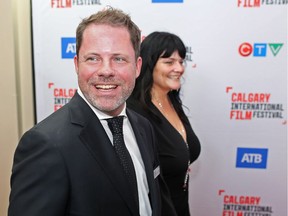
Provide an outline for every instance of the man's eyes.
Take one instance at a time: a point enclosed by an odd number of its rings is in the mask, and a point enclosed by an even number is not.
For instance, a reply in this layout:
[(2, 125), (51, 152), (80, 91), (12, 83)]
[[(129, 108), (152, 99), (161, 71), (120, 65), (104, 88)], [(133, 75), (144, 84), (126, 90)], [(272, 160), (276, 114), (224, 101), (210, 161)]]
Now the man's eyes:
[(100, 58), (96, 57), (88, 57), (84, 60), (87, 62), (95, 62), (100, 61)]
[[(92, 57), (87, 57), (85, 60), (85, 62), (96, 62), (94, 63), (99, 62), (100, 62), (103, 60), (99, 57), (91, 56)], [(118, 63), (122, 63), (127, 62), (126, 58), (117, 56), (118, 57), (114, 57), (113, 56), (112, 61)]]
[(114, 61), (118, 63), (122, 63), (127, 62), (126, 58), (122, 57), (118, 57), (120, 56), (116, 57), (115, 56)]

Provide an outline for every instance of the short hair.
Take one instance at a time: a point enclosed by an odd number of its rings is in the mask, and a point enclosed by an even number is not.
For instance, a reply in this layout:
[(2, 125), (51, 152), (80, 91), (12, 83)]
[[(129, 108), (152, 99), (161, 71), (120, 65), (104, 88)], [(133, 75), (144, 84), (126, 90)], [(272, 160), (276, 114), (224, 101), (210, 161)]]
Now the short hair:
[(78, 56), (79, 52), (82, 42), (83, 37), (83, 33), (87, 27), (91, 24), (103, 24), (108, 25), (114, 27), (123, 27), (127, 29), (129, 33), (130, 37), (131, 43), (135, 52), (135, 58), (139, 57), (140, 53), (141, 33), (140, 29), (139, 28), (131, 19), (130, 15), (126, 14), (122, 10), (113, 8), (111, 7), (107, 7), (107, 8), (89, 16), (89, 17), (83, 19), (78, 26), (76, 30), (76, 55)]

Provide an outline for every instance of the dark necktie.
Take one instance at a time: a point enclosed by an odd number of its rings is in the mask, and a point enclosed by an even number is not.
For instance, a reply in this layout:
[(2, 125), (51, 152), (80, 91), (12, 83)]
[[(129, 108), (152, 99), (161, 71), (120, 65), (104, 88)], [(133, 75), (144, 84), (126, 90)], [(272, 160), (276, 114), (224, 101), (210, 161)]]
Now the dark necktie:
[(134, 167), (132, 159), (126, 147), (124, 142), (123, 131), (123, 117), (125, 116), (117, 116), (119, 117), (115, 117), (108, 119), (106, 119), (108, 123), (108, 125), (113, 135), (113, 143), (115, 151), (119, 158), (124, 171), (132, 188), (135, 200), (138, 207), (138, 196), (137, 181)]

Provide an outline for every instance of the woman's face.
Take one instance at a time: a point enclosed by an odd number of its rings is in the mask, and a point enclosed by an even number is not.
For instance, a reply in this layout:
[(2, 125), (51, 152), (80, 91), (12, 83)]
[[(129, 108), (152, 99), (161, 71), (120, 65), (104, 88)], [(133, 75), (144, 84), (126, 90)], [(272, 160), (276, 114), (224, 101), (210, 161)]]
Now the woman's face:
[(174, 51), (171, 56), (167, 58), (164, 58), (160, 57), (156, 63), (156, 64), (153, 71), (153, 86), (154, 90), (160, 89), (163, 91), (167, 92), (171, 90), (176, 90), (180, 88), (181, 86), (180, 78), (184, 73), (185, 68), (184, 59), (182, 59), (179, 55), (178, 51)]

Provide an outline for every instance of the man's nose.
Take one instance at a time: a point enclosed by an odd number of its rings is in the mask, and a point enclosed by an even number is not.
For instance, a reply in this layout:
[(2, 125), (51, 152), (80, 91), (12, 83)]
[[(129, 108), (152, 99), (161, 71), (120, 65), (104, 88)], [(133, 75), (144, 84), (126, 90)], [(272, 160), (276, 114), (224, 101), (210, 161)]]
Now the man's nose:
[(101, 75), (110, 76), (115, 74), (115, 70), (113, 66), (112, 61), (107, 59), (103, 59), (99, 68), (99, 72), (98, 70), (99, 75)]

